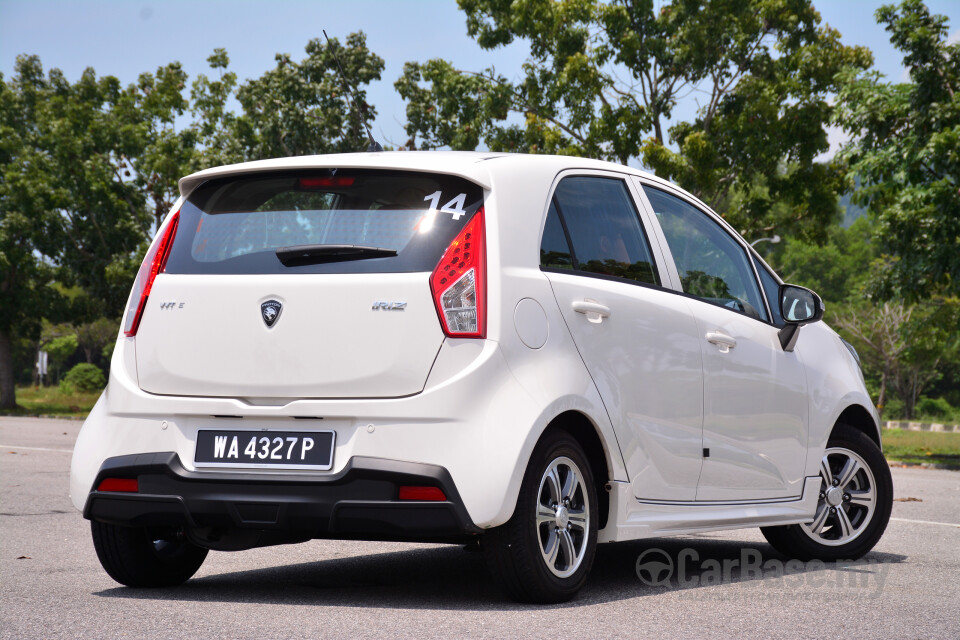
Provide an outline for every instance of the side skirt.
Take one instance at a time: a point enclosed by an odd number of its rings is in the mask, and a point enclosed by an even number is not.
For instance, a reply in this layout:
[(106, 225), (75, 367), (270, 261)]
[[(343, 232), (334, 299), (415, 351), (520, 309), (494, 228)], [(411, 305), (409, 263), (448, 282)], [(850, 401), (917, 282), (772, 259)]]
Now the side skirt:
[(616, 542), (646, 538), (741, 528), (793, 524), (812, 521), (819, 497), (820, 476), (806, 477), (801, 497), (796, 499), (761, 502), (701, 503), (690, 502), (686, 503), (642, 502), (635, 497), (630, 482), (610, 481), (610, 513), (607, 526), (599, 532), (598, 542)]

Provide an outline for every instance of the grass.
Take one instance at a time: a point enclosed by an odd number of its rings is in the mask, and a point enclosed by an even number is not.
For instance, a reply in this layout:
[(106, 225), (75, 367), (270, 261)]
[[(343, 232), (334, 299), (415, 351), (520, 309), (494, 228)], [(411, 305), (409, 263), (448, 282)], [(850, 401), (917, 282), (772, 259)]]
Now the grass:
[(888, 459), (912, 464), (925, 463), (935, 463), (960, 467), (960, 433), (951, 433), (916, 431), (912, 431), (897, 429), (882, 429), (882, 437), (884, 453)]
[[(937, 463), (960, 467), (960, 433), (949, 433), (914, 431), (895, 429), (882, 429), (884, 453), (889, 460), (911, 464), (926, 463)], [(92, 408), (101, 392), (77, 392), (70, 394), (61, 393), (58, 387), (34, 387), (18, 387), (16, 393), (19, 409), (0, 411), (0, 415), (53, 415), (84, 418)]]
[(76, 392), (68, 394), (61, 393), (58, 387), (16, 387), (16, 401), (19, 408), (12, 410), (0, 410), (0, 415), (20, 415), (24, 416), (45, 415), (53, 415), (83, 418), (88, 414), (100, 396), (100, 392)]

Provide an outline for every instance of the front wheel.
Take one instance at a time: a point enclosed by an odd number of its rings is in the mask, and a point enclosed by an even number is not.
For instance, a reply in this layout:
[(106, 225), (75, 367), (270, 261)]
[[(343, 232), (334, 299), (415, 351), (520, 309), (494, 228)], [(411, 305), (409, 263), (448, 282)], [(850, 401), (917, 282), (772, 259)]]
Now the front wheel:
[(163, 587), (179, 585), (193, 576), (203, 563), (208, 551), (191, 543), (178, 530), (137, 527), (124, 527), (93, 521), (91, 525), (94, 546), (103, 568), (117, 582), (130, 587)]
[(889, 466), (876, 444), (862, 432), (845, 425), (839, 425), (831, 437), (821, 462), (819, 499), (813, 521), (803, 524), (760, 528), (763, 534), (771, 545), (785, 555), (802, 560), (817, 558), (823, 560), (854, 560), (864, 555), (874, 547), (886, 528), (892, 508), (893, 487)]
[(595, 555), (597, 533), (596, 494), (591, 470), (581, 446), (572, 436), (560, 431), (546, 435), (535, 448), (522, 482), (515, 512), (509, 521), (485, 534), (483, 546), (490, 568), (510, 596), (524, 602), (547, 603), (563, 602), (573, 597), (584, 584)]

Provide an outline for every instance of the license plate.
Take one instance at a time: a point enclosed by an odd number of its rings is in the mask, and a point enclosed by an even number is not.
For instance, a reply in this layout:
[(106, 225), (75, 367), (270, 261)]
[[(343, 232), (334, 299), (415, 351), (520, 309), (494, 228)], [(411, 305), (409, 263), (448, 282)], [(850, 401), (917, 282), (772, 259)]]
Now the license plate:
[(275, 468), (328, 470), (332, 467), (335, 432), (329, 431), (296, 432), (267, 430), (261, 431), (239, 431), (199, 430), (194, 462), (199, 466), (266, 466)]

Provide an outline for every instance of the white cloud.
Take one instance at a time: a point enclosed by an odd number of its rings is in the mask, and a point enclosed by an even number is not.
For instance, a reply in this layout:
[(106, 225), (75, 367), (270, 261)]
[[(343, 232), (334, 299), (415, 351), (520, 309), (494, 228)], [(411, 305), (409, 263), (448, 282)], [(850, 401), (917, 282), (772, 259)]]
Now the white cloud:
[(952, 44), (960, 42), (960, 29), (958, 29), (949, 36), (947, 40), (947, 44)]

